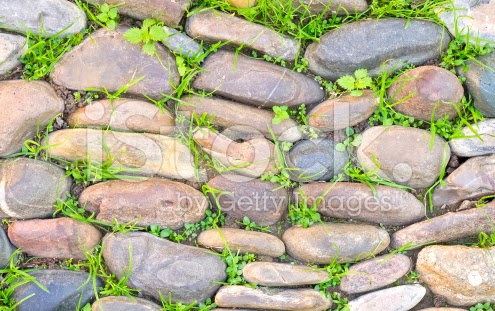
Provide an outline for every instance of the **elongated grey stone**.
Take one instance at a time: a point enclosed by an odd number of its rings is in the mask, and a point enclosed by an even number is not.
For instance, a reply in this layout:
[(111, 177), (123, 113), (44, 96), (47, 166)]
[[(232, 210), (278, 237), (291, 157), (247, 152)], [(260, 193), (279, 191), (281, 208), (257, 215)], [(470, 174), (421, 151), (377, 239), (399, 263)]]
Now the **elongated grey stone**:
[(19, 57), (27, 51), (28, 47), (27, 39), (23, 36), (4, 33), (0, 33), (0, 76), (8, 72), (16, 67), (20, 64)]
[(193, 39), (181, 32), (175, 29), (165, 26), (163, 28), (168, 35), (165, 40), (162, 41), (162, 43), (175, 53), (177, 53), (189, 58), (191, 58), (201, 53), (203, 49), (200, 44)]
[(226, 13), (214, 10), (203, 10), (194, 14), (187, 19), (186, 30), (187, 34), (193, 38), (213, 43), (221, 41), (228, 41), (237, 46), (242, 45), (264, 53), (271, 56), (285, 60), (292, 61), (296, 58), (299, 46), (298, 42), (294, 39), (278, 33), (269, 28)]
[(316, 284), (326, 281), (329, 277), (328, 271), (318, 270), (307, 266), (278, 263), (264, 262), (253, 262), (246, 265), (243, 269), (243, 276), (248, 282), (264, 286), (292, 286)]
[(316, 81), (304, 75), (276, 65), (260, 60), (253, 59), (227, 51), (220, 51), (207, 58), (202, 66), (204, 70), (193, 83), (194, 87), (244, 103), (256, 106), (270, 107), (279, 105), (294, 106), (317, 103), (324, 98), (324, 91)]
[(471, 157), (491, 154), (495, 152), (495, 119), (487, 119), (489, 120), (480, 121), (476, 124), (471, 125), (472, 129), (466, 126), (462, 130), (462, 135), (466, 137), (456, 138), (449, 141), (449, 144), (453, 153), (461, 157)]
[(366, 20), (347, 24), (329, 32), (321, 37), (318, 43), (313, 43), (306, 48), (305, 58), (309, 60), (309, 69), (316, 74), (326, 79), (335, 80), (345, 75), (353, 74), (356, 69), (367, 68), (371, 76), (376, 77), (382, 71), (384, 63), (388, 72), (398, 70), (406, 63), (420, 65), (431, 59), (439, 57), (441, 52), (446, 49), (450, 41), (448, 33), (440, 26), (428, 21), (393, 18)]

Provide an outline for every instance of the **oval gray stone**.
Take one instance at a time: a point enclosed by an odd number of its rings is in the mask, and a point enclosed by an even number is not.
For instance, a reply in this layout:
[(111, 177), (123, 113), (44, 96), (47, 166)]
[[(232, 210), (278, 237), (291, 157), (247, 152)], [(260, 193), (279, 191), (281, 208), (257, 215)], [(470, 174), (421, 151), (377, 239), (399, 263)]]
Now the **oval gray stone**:
[(456, 207), (464, 200), (472, 199), (476, 200), (487, 195), (495, 194), (495, 181), (493, 177), (495, 173), (495, 155), (470, 158), (459, 167), (451, 173), (444, 179), (443, 184), (437, 186), (434, 191), (432, 198), (434, 206), (439, 207), (446, 205)]
[(16, 287), (12, 296), (13, 301), (18, 302), (30, 296), (32, 297), (25, 300), (17, 306), (16, 310), (21, 311), (31, 311), (35, 310), (42, 311), (65, 310), (77, 310), (79, 306), (83, 306), (95, 299), (95, 295), (94, 288), (99, 288), (105, 284), (97, 277), (94, 283), (89, 273), (80, 271), (56, 270), (36, 270), (28, 273), (33, 277), (49, 291), (45, 291), (32, 281)]
[(246, 265), (243, 269), (243, 277), (250, 283), (265, 286), (293, 286), (317, 284), (324, 282), (329, 278), (328, 272), (320, 270), (316, 270), (313, 268), (307, 266), (267, 262), (253, 262)]
[(168, 36), (161, 42), (168, 48), (173, 52), (189, 58), (193, 58), (194, 56), (198, 55), (204, 51), (200, 44), (188, 36), (181, 32), (175, 29), (165, 26), (163, 28)]
[[(350, 23), (329, 32), (321, 37), (318, 43), (310, 44), (306, 50), (305, 57), (309, 62), (309, 69), (317, 75), (330, 80), (335, 80), (345, 75), (353, 74), (356, 69), (367, 68), (370, 76), (377, 77), (382, 70), (382, 65), (386, 62), (387, 72), (398, 70), (406, 63), (420, 65), (431, 59), (440, 57), (440, 52), (446, 49), (451, 39), (440, 26), (431, 22), (412, 19), (387, 18), (378, 20), (374, 19)], [(360, 41), (359, 45), (353, 44)]]
[(362, 260), (379, 253), (387, 248), (390, 242), (390, 238), (387, 232), (383, 229), (368, 225), (341, 223), (322, 223), (306, 228), (299, 226), (291, 227), (285, 231), (282, 237), (288, 254), (296, 259), (311, 263), (320, 264), (328, 264), (334, 261), (342, 263)]
[(21, 150), (25, 140), (34, 138), (38, 130), (42, 130), (51, 120), (64, 111), (64, 101), (57, 95), (55, 91), (47, 82), (39, 81), (10, 80), (0, 82), (0, 124), (8, 124), (8, 126), (4, 126), (0, 134), (0, 156), (5, 156), (10, 155)]
[(201, 192), (183, 183), (157, 178), (151, 178), (146, 180), (136, 181), (112, 180), (98, 183), (87, 188), (82, 192), (79, 198), (80, 206), (91, 212), (96, 214), (96, 219), (110, 223), (115, 219), (120, 223), (135, 223), (139, 226), (157, 225), (175, 230), (182, 228), (185, 223), (195, 223), (201, 221), (205, 216), (205, 212), (208, 207), (208, 200)]
[(276, 32), (269, 28), (259, 24), (253, 23), (241, 18), (215, 10), (201, 10), (188, 17), (185, 29), (188, 35), (193, 38), (206, 41), (212, 43), (223, 41), (227, 41), (237, 46), (241, 45), (259, 51), (263, 53), (283, 60), (292, 61), (296, 58), (299, 46), (298, 42), (294, 39)]
[(227, 51), (219, 51), (206, 59), (202, 67), (204, 71), (200, 73), (193, 83), (194, 87), (250, 105), (268, 107), (283, 105), (292, 107), (304, 104), (309, 105), (318, 102), (324, 98), (325, 93), (318, 83), (309, 77), (282, 67), (260, 60), (253, 59)]
[(33, 32), (35, 36), (41, 34), (45, 37), (50, 37), (60, 33), (60, 36), (65, 36), (77, 33), (86, 28), (86, 14), (75, 4), (65, 0), (18, 0), (14, 1), (8, 0), (0, 0), (0, 15), (2, 18), (0, 22), (0, 27), (13, 31), (22, 33)]
[(88, 88), (107, 89), (110, 93), (115, 92), (137, 79), (143, 79), (128, 88), (127, 94), (141, 96), (146, 95), (154, 99), (160, 99), (165, 95), (171, 95), (174, 91), (173, 86), (179, 84), (180, 78), (174, 58), (165, 48), (155, 44), (158, 57), (144, 54), (140, 45), (133, 44), (122, 37), (127, 28), (120, 27), (115, 31), (110, 31), (103, 28), (93, 33), (79, 45), (62, 57), (56, 64), (52, 73), (53, 82), (73, 90), (84, 90)]
[(332, 304), (331, 300), (322, 295), (320, 292), (312, 289), (283, 289), (285, 290), (264, 288), (261, 287), (256, 289), (245, 286), (223, 286), (218, 292), (215, 297), (215, 302), (219, 307), (242, 308), (267, 309), (273, 310), (296, 311), (320, 311), (327, 310)]
[(165, 297), (171, 296), (173, 302), (180, 302), (189, 304), (195, 301), (199, 303), (203, 302), (214, 294), (220, 286), (216, 283), (226, 281), (225, 266), (220, 257), (209, 253), (205, 249), (177, 244), (157, 237), (147, 233), (134, 232), (123, 234), (111, 234), (104, 237), (103, 244), (103, 257), (111, 272), (115, 274), (119, 279), (124, 276), (132, 258), (132, 267), (128, 281), (128, 286), (141, 290), (141, 293), (160, 299), (159, 292)]
[(189, 119), (193, 113), (199, 118), (205, 113), (214, 117), (211, 123), (220, 126), (236, 133), (237, 135), (245, 137), (250, 135), (262, 133), (267, 139), (272, 139), (272, 132), (279, 141), (286, 141), (293, 142), (302, 139), (303, 135), (297, 123), (292, 119), (284, 119), (278, 124), (271, 124), (275, 115), (272, 111), (261, 109), (214, 97), (204, 97), (194, 95), (190, 96), (183, 96), (180, 100), (187, 104), (180, 105), (180, 113), (184, 114)]
[(131, 298), (124, 296), (110, 296), (101, 298), (95, 302), (92, 306), (92, 311), (156, 311), (161, 311), (161, 306), (144, 299), (135, 297)]
[[(252, 221), (259, 225), (263, 226), (275, 224), (280, 220), (287, 210), (289, 200), (287, 190), (275, 184), (268, 181), (262, 181), (258, 179), (240, 180), (237, 175), (229, 174), (223, 174), (215, 177), (208, 181), (208, 185), (214, 189), (221, 191), (216, 197), (220, 205), (222, 212), (226, 213), (235, 220), (242, 221), (244, 217), (248, 217)], [(211, 195), (212, 203), (216, 199)]]
[(420, 302), (426, 293), (426, 289), (422, 286), (418, 284), (412, 285), (403, 285), (385, 289), (367, 294), (350, 301), (348, 305), (350, 311), (406, 311), (410, 310)]
[(495, 252), (494, 248), (487, 249), (457, 245), (446, 246), (438, 245), (424, 247), (418, 255), (416, 266), (416, 270), (420, 275), (420, 279), (434, 294), (443, 296), (449, 304), (456, 306), (471, 306), (478, 303), (495, 302), (495, 267), (493, 263)]
[(341, 279), (340, 289), (345, 292), (350, 294), (354, 294), (366, 292), (382, 288), (395, 282), (409, 272), (412, 265), (411, 260), (408, 256), (401, 254), (394, 254), (392, 255), (384, 255), (351, 266), (348, 273)]
[(455, 155), (462, 157), (471, 157), (491, 154), (495, 152), (495, 119), (487, 119), (471, 125), (475, 132), (474, 132), (468, 127), (464, 127), (462, 130), (462, 135), (466, 137), (459, 138), (455, 138), (449, 141), (450, 148)]
[(349, 160), (349, 156), (347, 151), (337, 151), (335, 148), (335, 142), (328, 139), (317, 139), (313, 140), (302, 140), (295, 144), (289, 152), (285, 154), (285, 160), (291, 180), (300, 182), (321, 181), (327, 181), (331, 179), (335, 176), (342, 173)]
[(51, 216), (55, 210), (53, 205), (59, 200), (64, 201), (69, 193), (72, 183), (71, 179), (66, 176), (64, 170), (50, 163), (32, 159), (24, 158), (16, 158), (3, 161), (0, 164), (0, 196), (1, 200), (0, 209), (0, 217), (6, 217), (18, 219), (24, 219), (45, 218)]
[(244, 253), (246, 252), (273, 257), (277, 257), (282, 256), (285, 252), (285, 247), (283, 242), (275, 236), (267, 233), (253, 231), (249, 231), (242, 229), (226, 228), (218, 229), (205, 230), (199, 234), (197, 241), (199, 245), (221, 251), (227, 247), (231, 250), (237, 252)]
[(397, 226), (409, 224), (423, 219), (425, 215), (424, 206), (413, 194), (403, 190), (391, 187), (379, 185), (373, 185), (373, 190), (367, 185), (362, 183), (340, 182), (334, 183), (315, 183), (303, 184), (294, 193), (295, 200), (304, 200), (309, 206), (313, 206), (319, 200), (318, 211), (324, 216), (340, 218), (347, 218), (381, 224)]
[(45, 151), (52, 157), (63, 159), (73, 162), (77, 160), (103, 162), (113, 159), (112, 165), (124, 170), (126, 174), (142, 176), (157, 176), (176, 179), (196, 179), (195, 170), (190, 149), (176, 138), (156, 134), (116, 132), (91, 129), (65, 129), (52, 132), (43, 142), (52, 146)]
[(426, 188), (432, 185), (439, 177), (443, 168), (449, 161), (451, 152), (447, 142), (440, 135), (435, 135), (433, 141), (431, 135), (430, 131), (414, 128), (398, 126), (381, 126), (371, 127), (363, 133), (362, 143), (357, 150), (357, 158), (362, 167), (367, 171), (373, 171), (379, 176), (399, 184), (414, 188)]
[(495, 202), (487, 205), (457, 212), (449, 213), (420, 222), (411, 225), (395, 232), (392, 236), (391, 246), (396, 249), (401, 247), (409, 243), (413, 245), (419, 245), (427, 243), (441, 243), (460, 239), (478, 235), (481, 232), (492, 232), (495, 219)]
[(468, 71), (464, 72), (461, 68), (457, 69), (458, 73), (466, 78), (466, 82), (465, 83), (468, 91), (474, 100), (474, 106), (483, 113), (484, 117), (495, 117), (495, 53), (493, 52), (489, 54), (481, 57), (478, 57), (476, 61), (470, 61), (465, 64), (468, 66)]
[(28, 47), (27, 39), (23, 36), (4, 33), (0, 33), (0, 75), (5, 74), (16, 67), (22, 63), (17, 59), (27, 51)]
[(3, 228), (0, 228), (0, 269), (2, 269), (9, 266), (10, 264), (10, 259), (16, 249), (11, 243), (8, 237)]

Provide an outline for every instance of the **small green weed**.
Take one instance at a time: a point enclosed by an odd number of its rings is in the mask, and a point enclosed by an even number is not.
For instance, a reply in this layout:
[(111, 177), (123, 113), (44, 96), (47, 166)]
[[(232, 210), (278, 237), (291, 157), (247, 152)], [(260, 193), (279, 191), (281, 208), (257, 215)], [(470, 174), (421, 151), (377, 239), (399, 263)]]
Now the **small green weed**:
[(68, 162), (65, 167), (66, 171), (66, 176), (73, 178), (75, 183), (79, 185), (88, 185), (103, 181), (118, 179), (136, 179), (140, 177), (127, 174), (137, 170), (131, 169), (126, 169), (119, 165), (114, 165), (114, 159), (111, 158), (101, 163), (96, 161), (77, 160), (74, 162)]
[(148, 18), (144, 20), (140, 29), (135, 27), (127, 30), (124, 36), (125, 39), (134, 44), (143, 44), (142, 49), (146, 54), (151, 55), (155, 55), (156, 51), (155, 44), (164, 40), (168, 36), (163, 28), (164, 24), (156, 20)]
[(419, 283), (419, 281), (420, 275), (416, 272), (414, 271), (410, 271), (406, 276), (406, 282), (409, 283)]
[(320, 199), (310, 206), (308, 206), (308, 201), (305, 196), (301, 189), (299, 189), (299, 195), (301, 199), (296, 200), (295, 204), (291, 202), (289, 205), (288, 216), (289, 221), (294, 225), (300, 225), (304, 228), (307, 228), (315, 223), (322, 222), (320, 214), (318, 210), (318, 205), (321, 201)]
[(225, 247), (220, 255), (222, 259), (227, 265), (226, 271), (227, 275), (227, 279), (225, 283), (231, 285), (252, 285), (247, 282), (242, 275), (243, 268), (249, 263), (256, 261), (256, 257), (254, 254), (246, 253), (242, 254), (238, 251), (237, 253), (233, 253), (228, 247)]
[(290, 119), (290, 117), (289, 110), (287, 106), (274, 106), (272, 109), (275, 114), (274, 118), (272, 120), (272, 124), (276, 125), (281, 123), (282, 121), (286, 119)]
[(97, 24), (102, 27), (111, 30), (115, 30), (117, 26), (119, 18), (118, 7), (122, 4), (114, 5), (109, 5), (105, 3), (101, 5), (93, 2), (84, 2), (80, 0), (75, 0), (76, 3), (80, 9), (84, 11), (89, 19)]
[(166, 311), (207, 311), (211, 310), (216, 307), (216, 304), (212, 302), (211, 298), (208, 298), (204, 303), (198, 304), (196, 301), (188, 305), (185, 305), (179, 302), (173, 303), (171, 294), (169, 294), (168, 300), (163, 297), (162, 293), (160, 293), (160, 298), (163, 308), (162, 306), (161, 310)]
[(332, 301), (335, 307), (335, 308), (332, 309), (332, 311), (350, 311), (348, 304), (348, 298), (345, 298), (341, 297), (340, 293), (334, 292), (331, 295)]
[(488, 302), (484, 303), (479, 303), (474, 306), (473, 306), (468, 310), (473, 311), (495, 311), (495, 304), (493, 305)]
[(467, 71), (467, 61), (475, 61), (477, 62), (476, 58), (490, 53), (494, 50), (487, 44), (482, 44), (479, 39), (472, 43), (469, 32), (468, 34), (462, 35), (457, 35), (451, 42), (446, 52), (443, 56), (441, 61), (440, 66), (456, 74), (456, 68), (461, 67), (463, 72)]
[(342, 152), (347, 150), (350, 154), (354, 149), (354, 148), (359, 146), (361, 143), (362, 139), (362, 135), (357, 133), (355, 133), (354, 129), (350, 127), (349, 127), (345, 129), (345, 130), (347, 138), (341, 143), (338, 143), (335, 147), (336, 150)]
[(327, 281), (317, 284), (314, 288), (327, 296), (331, 296), (327, 289), (340, 285), (341, 279), (349, 273), (348, 271), (350, 264), (343, 264), (337, 263), (335, 259), (334, 261), (328, 265), (322, 268), (318, 268), (317, 270), (322, 270), (328, 272), (329, 277)]
[(359, 69), (354, 72), (354, 76), (348, 75), (339, 78), (336, 82), (342, 89), (350, 93), (351, 96), (360, 96), (363, 94), (362, 90), (364, 89), (371, 88), (373, 84), (372, 78), (368, 76), (368, 72), (367, 69)]
[(236, 222), (238, 223), (246, 230), (251, 231), (270, 232), (271, 232), (268, 226), (261, 226), (250, 220), (249, 218), (250, 217), (244, 216), (242, 222)]

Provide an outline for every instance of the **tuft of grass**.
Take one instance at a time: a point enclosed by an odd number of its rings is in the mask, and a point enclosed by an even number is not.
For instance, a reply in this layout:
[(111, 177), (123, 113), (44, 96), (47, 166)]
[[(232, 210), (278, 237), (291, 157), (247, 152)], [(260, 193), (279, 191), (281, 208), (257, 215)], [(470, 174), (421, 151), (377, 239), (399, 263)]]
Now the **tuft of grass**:
[(319, 199), (310, 206), (309, 206), (304, 194), (300, 188), (299, 193), (302, 199), (298, 200), (294, 203), (289, 203), (288, 216), (289, 220), (293, 226), (297, 225), (301, 225), (303, 228), (307, 228), (316, 223), (322, 222), (320, 213), (317, 208), (321, 200)]
[(80, 0), (76, 0), (75, 2), (81, 10), (85, 12), (87, 17), (101, 27), (113, 30), (117, 27), (119, 18), (118, 7), (122, 4), (114, 5), (109, 5), (105, 3), (101, 5), (90, 1), (88, 2), (84, 2)]
[(213, 309), (218, 306), (212, 302), (211, 298), (208, 298), (204, 303), (198, 304), (196, 301), (188, 305), (184, 305), (184, 304), (179, 302), (177, 303), (173, 303), (171, 293), (169, 293), (168, 300), (160, 293), (160, 298), (163, 308), (160, 309), (166, 311), (208, 311)]
[(220, 255), (220, 256), (227, 266), (226, 270), (227, 278), (224, 284), (233, 285), (246, 285), (254, 287), (256, 286), (247, 282), (244, 278), (242, 274), (243, 268), (249, 263), (256, 261), (256, 257), (254, 254), (248, 253), (241, 254), (240, 251), (236, 252), (232, 252), (226, 245)]
[(316, 269), (328, 272), (328, 279), (324, 282), (317, 284), (314, 288), (324, 294), (328, 297), (330, 297), (330, 294), (327, 289), (337, 286), (341, 283), (342, 278), (348, 274), (350, 265), (349, 263), (343, 264), (337, 263), (335, 259), (327, 266), (320, 268)]
[(348, 304), (348, 298), (345, 298), (340, 295), (340, 293), (334, 292), (331, 295), (332, 301), (335, 307), (335, 308), (332, 309), (332, 311), (350, 311)]
[(490, 302), (485, 302), (487, 303), (479, 303), (474, 306), (470, 307), (469, 311), (495, 311), (495, 304), (490, 304)]

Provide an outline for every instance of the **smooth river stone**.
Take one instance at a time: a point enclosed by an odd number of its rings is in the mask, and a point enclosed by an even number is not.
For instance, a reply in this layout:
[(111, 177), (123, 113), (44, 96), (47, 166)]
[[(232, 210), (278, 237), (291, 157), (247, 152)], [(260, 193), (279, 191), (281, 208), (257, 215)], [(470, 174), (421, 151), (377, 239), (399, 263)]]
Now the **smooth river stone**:
[(11, 299), (17, 302), (24, 301), (16, 307), (16, 311), (63, 311), (76, 310), (80, 307), (92, 302), (95, 298), (95, 289), (102, 288), (104, 284), (98, 277), (94, 281), (89, 273), (81, 271), (55, 270), (38, 270), (27, 273), (33, 277), (48, 290), (48, 292), (39, 287), (35, 282), (28, 282), (15, 288)]
[(406, 311), (410, 310), (422, 300), (426, 293), (426, 289), (422, 286), (418, 284), (411, 285), (403, 285), (385, 289), (367, 294), (350, 301), (348, 305), (349, 311)]
[(465, 77), (467, 90), (474, 100), (474, 106), (479, 110), (480, 110), (485, 117), (495, 117), (495, 51), (487, 55), (479, 57), (474, 61), (470, 61), (466, 63), (468, 69), (467, 73), (463, 71), (462, 67), (457, 70), (459, 74)]
[(362, 183), (341, 182), (331, 183), (311, 183), (301, 185), (299, 189), (294, 192), (296, 200), (304, 200), (309, 206), (313, 206), (318, 200), (320, 202), (317, 207), (319, 212), (325, 216), (339, 218), (347, 218), (380, 224), (397, 226), (410, 224), (423, 219), (425, 215), (424, 206), (413, 194), (403, 190), (391, 187), (379, 185), (374, 185), (374, 190), (367, 185)]
[(246, 265), (243, 269), (243, 277), (250, 283), (265, 286), (293, 286), (317, 284), (324, 282), (329, 279), (328, 271), (316, 270), (313, 268), (307, 266), (267, 262), (253, 262)]
[(458, 104), (462, 99), (464, 95), (464, 88), (456, 75), (449, 71), (436, 66), (420, 66), (400, 75), (397, 79), (387, 91), (389, 97), (393, 103), (399, 103), (393, 106), (395, 110), (408, 116), (427, 121), (431, 121), (432, 115), (436, 121), (448, 115), (450, 120), (458, 115), (457, 109), (460, 109)]
[(180, 112), (190, 118), (194, 112), (198, 118), (205, 113), (214, 117), (211, 123), (237, 133), (240, 136), (246, 136), (260, 133), (268, 139), (272, 139), (272, 132), (279, 141), (296, 142), (304, 137), (296, 121), (292, 119), (284, 119), (278, 124), (273, 124), (272, 121), (275, 115), (272, 111), (261, 109), (214, 97), (204, 97), (193, 95), (191, 96), (183, 96), (181, 99)]
[(130, 298), (125, 296), (110, 296), (101, 298), (95, 302), (92, 306), (92, 311), (132, 311), (158, 311), (162, 310), (160, 306), (147, 300), (140, 298), (134, 297)]
[(25, 140), (33, 138), (36, 134), (38, 129), (41, 130), (48, 125), (51, 120), (64, 111), (64, 102), (47, 82), (41, 81), (8, 80), (10, 81), (0, 81), (0, 124), (3, 125), (0, 134), (0, 156), (5, 156), (10, 155), (21, 150)]
[(412, 245), (418, 245), (431, 242), (440, 243), (461, 239), (473, 236), (477, 236), (480, 232), (492, 232), (495, 219), (495, 201), (494, 204), (490, 203), (488, 205), (457, 212), (452, 212), (420, 222), (414, 224), (395, 232), (392, 236), (391, 246), (396, 249), (406, 245), (408, 243), (412, 243)]
[(85, 251), (90, 252), (99, 242), (101, 238), (101, 233), (94, 227), (89, 224), (77, 221), (71, 218), (57, 218), (55, 219), (39, 219), (23, 221), (17, 221), (10, 224), (8, 231), (8, 235), (11, 241), (16, 247), (21, 249), (29, 255), (37, 257), (67, 259), (71, 258), (81, 260), (86, 260)]
[(248, 231), (243, 229), (225, 228), (220, 229), (212, 229), (201, 232), (198, 237), (197, 241), (199, 245), (220, 251), (227, 247), (232, 251), (237, 252), (244, 253), (246, 252), (273, 257), (279, 257), (285, 253), (285, 247), (283, 242), (275, 236), (267, 233), (252, 231)]
[(282, 67), (261, 60), (253, 59), (227, 51), (219, 51), (206, 59), (202, 67), (204, 71), (200, 73), (193, 83), (194, 87), (250, 105), (268, 107), (285, 105), (291, 107), (298, 106), (302, 104), (311, 105), (324, 99), (325, 93), (318, 83), (309, 77)]
[(222, 192), (215, 195), (210, 195), (211, 202), (218, 200), (221, 210), (237, 221), (242, 221), (246, 216), (257, 224), (263, 226), (272, 225), (278, 222), (287, 211), (289, 198), (287, 190), (274, 183), (257, 179), (253, 179), (243, 180), (238, 178), (238, 175), (228, 174), (225, 174), (214, 177), (208, 181), (208, 185), (212, 188)]
[(454, 154), (460, 157), (471, 157), (491, 154), (495, 153), (495, 119), (487, 119), (471, 125), (474, 130), (474, 132), (467, 126), (462, 129), (462, 133), (461, 135), (466, 137), (450, 139), (449, 144), (451, 149)]
[(482, 45), (488, 43), (493, 46), (495, 43), (495, 1), (491, 0), (484, 0), (478, 1), (474, 0), (454, 0), (449, 2), (445, 5), (445, 9), (436, 10), (439, 17), (446, 25), (452, 35), (460, 37), (459, 39), (465, 40), (465, 36), (469, 34), (470, 41), (474, 44), (480, 43)]
[(345, 167), (349, 161), (349, 155), (347, 151), (337, 151), (335, 148), (336, 143), (329, 139), (321, 139), (302, 140), (295, 144), (290, 151), (285, 154), (285, 160), (289, 175), (291, 180), (299, 182), (322, 181), (327, 181), (338, 175), (343, 173)]
[(195, 179), (195, 169), (192, 163), (192, 156), (188, 147), (175, 138), (161, 135), (151, 134), (115, 132), (90, 129), (66, 129), (50, 133), (45, 143), (52, 146), (46, 151), (51, 157), (58, 158), (73, 162), (79, 160), (102, 162), (109, 160), (109, 154), (114, 159), (113, 166), (125, 169), (127, 174), (150, 176), (157, 175), (163, 177), (177, 179)]
[(65, 201), (70, 191), (72, 183), (71, 179), (66, 176), (64, 170), (53, 164), (43, 161), (19, 157), (20, 158), (10, 159), (0, 162), (0, 196), (1, 200), (0, 209), (0, 218), (30, 219), (37, 218), (45, 218), (53, 215), (55, 211), (54, 205), (58, 200)]
[[(201, 303), (213, 296), (220, 286), (220, 283), (226, 280), (225, 265), (219, 256), (209, 253), (206, 249), (178, 244), (144, 232), (135, 232), (123, 234), (108, 234), (103, 241), (103, 257), (109, 269), (120, 279), (124, 276), (129, 276), (127, 285), (140, 290), (142, 294), (151, 296), (160, 301), (160, 293), (165, 297), (171, 296), (173, 302), (178, 302), (189, 304), (195, 301)], [(127, 271), (132, 259), (132, 269), (129, 275)]]
[(4, 33), (0, 33), (0, 76), (7, 73), (16, 67), (21, 64), (18, 58), (25, 53), (28, 49), (28, 45), (26, 37), (20, 35), (16, 35)]
[(113, 100), (106, 99), (93, 102), (89, 105), (79, 108), (68, 117), (68, 123), (70, 127), (83, 127), (109, 129), (118, 131), (145, 132), (166, 135), (173, 133), (175, 129), (175, 123), (173, 115), (167, 110), (162, 111), (155, 105), (145, 101), (130, 99), (119, 99)]
[(358, 13), (363, 12), (368, 8), (368, 4), (366, 0), (293, 0), (293, 7), (300, 7), (300, 10), (304, 12), (308, 9), (313, 14), (327, 13), (343, 15)]
[(261, 52), (274, 57), (289, 61), (293, 61), (298, 53), (299, 43), (294, 39), (278, 33), (271, 29), (262, 25), (250, 22), (242, 18), (215, 10), (203, 10), (195, 13), (187, 18), (185, 30), (190, 37), (212, 43), (216, 43), (220, 41), (227, 41), (237, 46), (247, 47)]
[(126, 1), (118, 0), (90, 0), (100, 5), (105, 3), (112, 5), (118, 6), (119, 12), (120, 13), (130, 16), (136, 19), (143, 20), (147, 18), (152, 18), (164, 22), (165, 25), (172, 26), (177, 26), (180, 22), (185, 12), (191, 1), (192, 0), (124, 0)]
[(285, 231), (282, 237), (289, 255), (299, 260), (311, 263), (320, 264), (328, 264), (334, 261), (341, 263), (352, 262), (365, 259), (381, 252), (386, 249), (390, 242), (390, 238), (387, 232), (383, 229), (368, 225), (344, 223), (320, 223), (307, 228), (296, 226), (290, 228)]
[[(5, 269), (3, 268), (9, 267), (11, 257), (16, 250), (16, 249), (11, 243), (8, 237), (3, 228), (0, 228), (0, 269)], [(17, 259), (17, 255), (14, 259), (14, 263)]]
[(0, 0), (0, 28), (22, 33), (32, 32), (36, 37), (41, 33), (43, 37), (50, 37), (60, 33), (60, 36), (66, 36), (71, 34), (75, 34), (86, 28), (87, 21), (86, 14), (75, 4), (65, 0)]
[(492, 261), (495, 255), (495, 248), (487, 249), (457, 245), (447, 246), (435, 245), (426, 247), (418, 254), (416, 266), (416, 270), (420, 275), (420, 281), (424, 283), (435, 295), (439, 295), (445, 298), (449, 304), (457, 306), (471, 306), (478, 303), (495, 302), (495, 266)]
[(382, 288), (395, 282), (408, 273), (411, 269), (412, 264), (411, 260), (408, 256), (401, 254), (395, 254), (391, 255), (384, 255), (354, 265), (349, 268), (349, 273), (344, 276), (341, 281), (340, 288), (343, 291), (349, 294), (354, 294), (366, 292)]
[[(428, 21), (412, 19), (387, 18), (378, 20), (374, 19), (355, 22), (343, 25), (337, 29), (331, 31), (319, 38), (319, 42), (313, 43), (306, 49), (305, 57), (309, 62), (309, 69), (317, 75), (330, 80), (336, 80), (345, 75), (352, 75), (356, 69), (367, 68), (370, 76), (377, 77), (383, 70), (383, 64), (386, 63), (387, 72), (400, 69), (406, 63), (420, 65), (431, 59), (439, 58), (442, 51), (446, 49), (450, 42), (450, 39), (441, 26)], [(361, 42), (357, 46), (355, 42)]]
[(308, 115), (308, 121), (310, 126), (317, 128), (324, 132), (330, 132), (353, 126), (368, 119), (378, 107), (379, 102), (379, 98), (374, 95), (374, 91), (370, 90), (364, 90), (362, 96), (356, 96), (346, 95), (336, 98), (327, 100), (313, 108)]
[(114, 180), (95, 184), (85, 189), (79, 197), (80, 206), (93, 213), (97, 214), (96, 219), (110, 223), (115, 219), (120, 223), (134, 222), (139, 226), (157, 225), (175, 230), (182, 228), (185, 223), (195, 223), (202, 220), (208, 207), (208, 200), (201, 192), (183, 183), (157, 178), (153, 178), (137, 182), (118, 180)]
[(273, 143), (263, 137), (255, 138), (239, 143), (222, 134), (216, 133), (206, 128), (200, 128), (193, 136), (194, 141), (201, 147), (203, 151), (212, 156), (212, 158), (220, 163), (226, 169), (231, 172), (255, 178), (259, 177), (263, 174), (272, 172), (277, 173), (276, 161), (278, 157)]
[(122, 37), (127, 28), (119, 28), (115, 31), (110, 31), (103, 28), (93, 33), (79, 45), (62, 57), (55, 66), (52, 76), (54, 82), (72, 90), (84, 90), (88, 88), (107, 89), (109, 93), (116, 92), (126, 85), (141, 78), (141, 80), (128, 88), (127, 95), (148, 96), (153, 99), (161, 99), (165, 95), (171, 95), (174, 91), (173, 86), (179, 84), (180, 78), (174, 58), (163, 46), (156, 45), (157, 56), (151, 56), (142, 52), (141, 45), (132, 44)]
[(318, 291), (311, 289), (286, 289), (252, 288), (246, 286), (230, 285), (221, 287), (215, 297), (215, 303), (220, 307), (243, 308), (266, 309), (273, 310), (296, 311), (321, 311), (329, 309), (332, 304), (331, 300), (327, 298)]
[(173, 28), (165, 26), (163, 28), (168, 36), (161, 42), (168, 48), (173, 52), (179, 54), (188, 58), (193, 58), (198, 55), (204, 51), (201, 45), (185, 34)]
[(377, 126), (370, 128), (363, 133), (362, 143), (357, 150), (357, 157), (359, 162), (364, 169), (369, 172), (374, 172), (381, 177), (393, 181), (398, 184), (414, 188), (426, 188), (432, 185), (439, 177), (443, 168), (449, 161), (451, 152), (447, 142), (440, 135), (435, 135), (433, 141), (431, 135), (430, 131), (415, 128), (396, 126)]
[(433, 193), (432, 199), (434, 206), (439, 207), (446, 205), (454, 207), (458, 206), (463, 200), (476, 200), (484, 196), (495, 194), (495, 180), (493, 177), (495, 173), (495, 155), (470, 158), (459, 167), (451, 173), (443, 180), (443, 184), (437, 186)]

